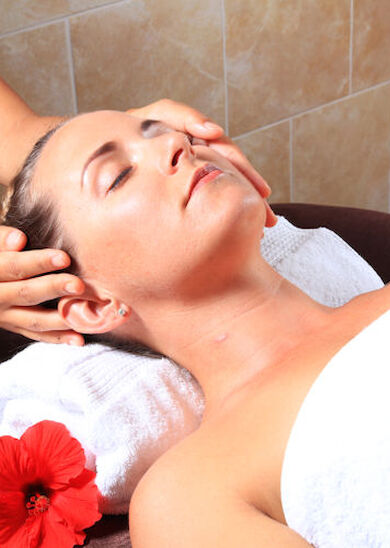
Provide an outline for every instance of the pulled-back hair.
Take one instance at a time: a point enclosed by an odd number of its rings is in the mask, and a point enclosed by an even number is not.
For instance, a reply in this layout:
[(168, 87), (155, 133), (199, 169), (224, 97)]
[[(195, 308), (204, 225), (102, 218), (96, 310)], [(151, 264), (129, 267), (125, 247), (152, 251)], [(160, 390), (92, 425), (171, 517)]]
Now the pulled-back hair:
[[(76, 275), (82, 278), (82, 269), (77, 260), (74, 244), (68, 238), (66, 232), (60, 222), (56, 206), (48, 196), (42, 197), (31, 185), (37, 162), (42, 153), (44, 147), (51, 137), (66, 122), (65, 120), (45, 133), (35, 144), (25, 160), (21, 169), (14, 178), (11, 184), (13, 192), (8, 195), (3, 216), (3, 224), (19, 229), (26, 234), (27, 238), (26, 250), (50, 248), (63, 249), (71, 257), (71, 263), (69, 267), (60, 271)], [(104, 334), (84, 335), (86, 342), (97, 342), (123, 349), (134, 354), (157, 358), (161, 358), (166, 356), (137, 341), (123, 340), (109, 332)], [(58, 304), (58, 298), (41, 304), (47, 308), (56, 308)]]

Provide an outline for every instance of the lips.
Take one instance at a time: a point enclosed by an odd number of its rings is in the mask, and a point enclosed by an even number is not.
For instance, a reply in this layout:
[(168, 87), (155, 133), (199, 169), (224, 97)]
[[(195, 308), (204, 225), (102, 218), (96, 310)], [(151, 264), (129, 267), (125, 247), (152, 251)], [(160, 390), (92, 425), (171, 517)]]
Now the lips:
[(189, 191), (187, 200), (185, 205), (187, 205), (196, 186), (204, 179), (205, 183), (209, 177), (207, 177), (211, 172), (217, 171), (218, 173), (222, 173), (222, 170), (211, 164), (206, 164), (206, 165), (198, 169), (194, 174), (192, 178)]

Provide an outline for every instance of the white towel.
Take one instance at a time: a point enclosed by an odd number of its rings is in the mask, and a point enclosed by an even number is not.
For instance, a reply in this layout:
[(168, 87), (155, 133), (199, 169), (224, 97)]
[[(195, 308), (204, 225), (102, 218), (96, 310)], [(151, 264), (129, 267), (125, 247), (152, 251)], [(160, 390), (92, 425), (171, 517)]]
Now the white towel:
[[(43, 419), (56, 420), (65, 424), (73, 435), (80, 441), (86, 453), (88, 467), (97, 471), (96, 482), (102, 496), (101, 511), (105, 513), (127, 513), (132, 492), (139, 480), (151, 464), (170, 447), (199, 426), (204, 408), (203, 394), (197, 382), (188, 371), (167, 359), (155, 359), (132, 355), (97, 344), (80, 347), (35, 343), (0, 366), (0, 435), (6, 434), (18, 437), (30, 426)], [(318, 301), (329, 306), (340, 306), (359, 294), (383, 287), (383, 282), (370, 266), (349, 246), (333, 232), (325, 228), (298, 229), (281, 216), (277, 223), (273, 228), (267, 228), (260, 247), (264, 258), (281, 274)]]
[(329, 362), (314, 383), (302, 404), (288, 441), (282, 469), (281, 488), (282, 503), (287, 524), (317, 548), (390, 548), (390, 395), (390, 310), (369, 325), (340, 350)]

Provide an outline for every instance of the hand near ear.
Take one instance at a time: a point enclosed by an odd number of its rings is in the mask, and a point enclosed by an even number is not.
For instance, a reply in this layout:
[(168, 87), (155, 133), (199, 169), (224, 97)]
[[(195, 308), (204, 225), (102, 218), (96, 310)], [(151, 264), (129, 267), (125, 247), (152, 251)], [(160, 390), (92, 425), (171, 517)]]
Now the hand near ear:
[(0, 226), (0, 328), (23, 335), (34, 340), (52, 343), (64, 343), (82, 345), (84, 340), (80, 334), (70, 330), (56, 310), (45, 308), (40, 305), (46, 301), (70, 294), (79, 295), (84, 292), (84, 284), (79, 278), (67, 273), (54, 273), (70, 265), (70, 259), (68, 255), (57, 249), (49, 249), (22, 251), (28, 238), (20, 231), (7, 226)]

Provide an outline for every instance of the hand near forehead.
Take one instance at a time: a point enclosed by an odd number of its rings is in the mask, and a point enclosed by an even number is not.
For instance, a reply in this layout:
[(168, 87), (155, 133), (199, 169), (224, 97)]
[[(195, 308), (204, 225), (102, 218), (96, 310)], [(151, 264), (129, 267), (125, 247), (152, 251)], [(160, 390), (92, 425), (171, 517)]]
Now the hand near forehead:
[[(53, 249), (22, 251), (26, 244), (26, 236), (18, 230), (5, 226), (0, 226), (0, 327), (35, 340), (57, 343), (71, 343), (82, 345), (84, 340), (82, 335), (69, 329), (56, 310), (50, 310), (39, 305), (46, 301), (68, 295), (71, 287), (74, 294), (83, 294), (84, 284), (78, 277), (65, 273), (50, 273), (67, 267), (70, 263), (70, 258), (65, 252)], [(184, 104), (166, 99), (162, 99), (144, 107), (127, 111), (136, 117), (161, 120), (175, 129), (188, 133), (200, 140), (197, 144), (207, 144), (232, 162), (252, 183), (264, 199), (267, 210), (266, 226), (270, 227), (276, 225), (277, 219), (266, 200), (271, 193), (269, 186), (253, 167), (239, 148), (224, 134), (223, 129), (198, 111)], [(50, 123), (51, 127), (64, 119), (33, 116), (34, 140), (46, 132)], [(53, 264), (52, 257), (63, 258), (63, 264)], [(11, 232), (19, 237), (12, 241)]]
[[(188, 133), (199, 139), (225, 157), (244, 175), (249, 179), (264, 199), (268, 198), (272, 191), (266, 182), (250, 163), (246, 157), (239, 148), (231, 139), (224, 135), (223, 128), (216, 124), (203, 114), (196, 110), (182, 103), (173, 101), (168, 99), (163, 99), (144, 107), (136, 109), (131, 109), (126, 112), (143, 119), (158, 119), (177, 130)], [(267, 216), (265, 226), (270, 227), (274, 226), (277, 222), (277, 218), (267, 202), (264, 201), (267, 211)]]

